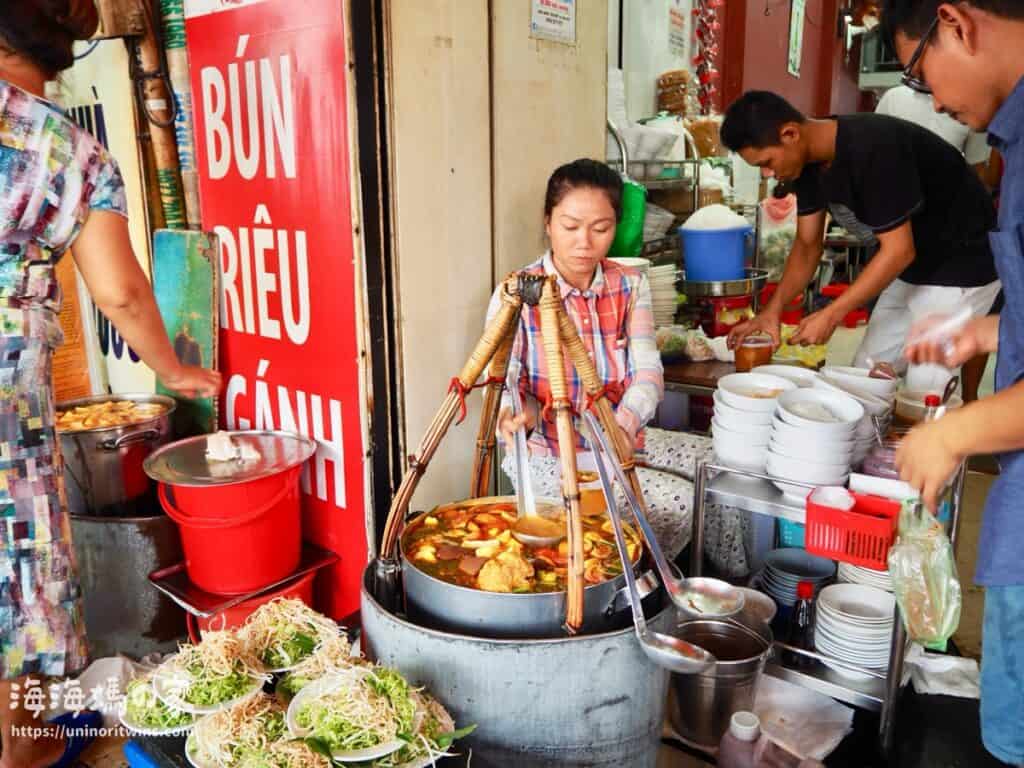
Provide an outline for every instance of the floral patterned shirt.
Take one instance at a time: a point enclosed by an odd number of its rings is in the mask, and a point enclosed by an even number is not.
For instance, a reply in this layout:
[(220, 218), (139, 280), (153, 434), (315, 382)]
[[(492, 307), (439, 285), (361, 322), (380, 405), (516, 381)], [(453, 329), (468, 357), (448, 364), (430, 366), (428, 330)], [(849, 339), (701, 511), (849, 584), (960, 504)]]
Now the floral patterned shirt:
[(55, 105), (6, 82), (0, 80), (0, 335), (46, 339), (53, 347), (60, 343), (60, 329), (56, 315), (62, 302), (55, 272), (56, 262), (77, 237), (91, 210), (108, 210), (127, 216), (125, 188), (115, 160), (96, 138), (78, 126)]

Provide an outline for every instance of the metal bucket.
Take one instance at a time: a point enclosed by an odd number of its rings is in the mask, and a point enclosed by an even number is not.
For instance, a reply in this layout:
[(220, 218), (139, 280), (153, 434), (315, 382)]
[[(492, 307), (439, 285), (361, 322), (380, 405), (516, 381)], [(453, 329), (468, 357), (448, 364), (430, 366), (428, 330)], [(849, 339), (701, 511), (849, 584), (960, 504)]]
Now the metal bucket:
[[(478, 730), (455, 747), (471, 751), (474, 768), (608, 767), (655, 768), (662, 730), (669, 673), (649, 661), (640, 648), (632, 627), (615, 632), (554, 639), (516, 640), (483, 639), (421, 627), (384, 608), (399, 597), (386, 591), (386, 579), (375, 580), (376, 561), (365, 570), (361, 598), (364, 651), (373, 659), (398, 669), (415, 683), (424, 685), (449, 709), (459, 726), (475, 723)], [(650, 624), (663, 632), (675, 622), (675, 610), (660, 608)]]
[(171, 439), (171, 415), (177, 405), (173, 398), (152, 394), (120, 394), (95, 396), (59, 403), (56, 408), (61, 411), (74, 407), (117, 400), (162, 404), (167, 409), (164, 413), (151, 419), (130, 425), (58, 432), (66, 471), (65, 476), (69, 509), (73, 515), (97, 515), (109, 517), (135, 517), (148, 514), (157, 507), (154, 484), (143, 471), (143, 463), (151, 452)]
[(93, 659), (123, 654), (137, 658), (153, 652), (170, 652), (176, 650), (178, 641), (185, 639), (185, 613), (176, 604), (148, 583), (148, 573), (181, 561), (183, 556), (176, 524), (162, 515), (136, 518), (113, 518), (71, 515), (72, 536), (84, 601), (84, 612), (90, 651)]
[(719, 660), (707, 673), (690, 675), (672, 674), (669, 702), (669, 719), (678, 734), (696, 745), (717, 746), (728, 727), (732, 714), (742, 710), (752, 710), (759, 680), (772, 647), (772, 637), (767, 625), (755, 630), (742, 627), (732, 622), (717, 620), (701, 620), (681, 622), (673, 633), (677, 637), (704, 648)]
[[(563, 637), (566, 611), (566, 595), (565, 591), (538, 593), (496, 593), (456, 585), (430, 575), (419, 569), (414, 560), (403, 558), (402, 577), (404, 581), (406, 608), (409, 618), (417, 624), (442, 630), (469, 634), (475, 637), (532, 639)], [(621, 629), (633, 625), (624, 575), (585, 587), (583, 633), (591, 634)], [(644, 602), (660, 586), (652, 570), (638, 577), (638, 587)], [(447, 507), (468, 503), (464, 501), (442, 506), (408, 521), (407, 527), (415, 526), (425, 517)], [(513, 497), (490, 497), (473, 500), (481, 504), (514, 501)]]

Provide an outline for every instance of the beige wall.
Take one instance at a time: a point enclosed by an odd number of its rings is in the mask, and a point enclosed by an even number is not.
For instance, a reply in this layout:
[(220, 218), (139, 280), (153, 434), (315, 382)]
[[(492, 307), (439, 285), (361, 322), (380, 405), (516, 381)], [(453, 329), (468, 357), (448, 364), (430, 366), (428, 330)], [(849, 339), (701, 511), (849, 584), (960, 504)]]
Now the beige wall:
[[(450, 378), (458, 372), (479, 336), (494, 279), (535, 258), (543, 248), (541, 214), (546, 179), (556, 165), (581, 156), (603, 157), (607, 43), (606, 0), (580, 0), (576, 47), (529, 39), (530, 0), (492, 0), (489, 20), (488, 3), (471, 0), (402, 0), (390, 3), (392, 164), (407, 453), (414, 450), (444, 396)], [(474, 393), (468, 421), (449, 433), (414, 497), (413, 509), (467, 496), (480, 403), (479, 393)]]
[(495, 269), (499, 277), (533, 260), (544, 248), (542, 224), (543, 197), (547, 178), (558, 165), (583, 156), (604, 159), (608, 36), (608, 5), (606, 0), (578, 0), (577, 46), (530, 39), (530, 0), (498, 0), (492, 3), (492, 74)]

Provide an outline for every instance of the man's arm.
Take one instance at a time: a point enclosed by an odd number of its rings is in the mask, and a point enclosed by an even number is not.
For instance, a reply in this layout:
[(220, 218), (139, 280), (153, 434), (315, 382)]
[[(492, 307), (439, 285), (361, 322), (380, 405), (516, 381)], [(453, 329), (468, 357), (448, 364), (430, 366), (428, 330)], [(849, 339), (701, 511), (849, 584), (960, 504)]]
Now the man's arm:
[(849, 312), (865, 304), (880, 293), (914, 261), (915, 253), (911, 225), (908, 220), (894, 229), (878, 235), (881, 246), (879, 250), (871, 259), (860, 275), (843, 294), (825, 308), (808, 316), (802, 321), (790, 340), (791, 344), (825, 344)]

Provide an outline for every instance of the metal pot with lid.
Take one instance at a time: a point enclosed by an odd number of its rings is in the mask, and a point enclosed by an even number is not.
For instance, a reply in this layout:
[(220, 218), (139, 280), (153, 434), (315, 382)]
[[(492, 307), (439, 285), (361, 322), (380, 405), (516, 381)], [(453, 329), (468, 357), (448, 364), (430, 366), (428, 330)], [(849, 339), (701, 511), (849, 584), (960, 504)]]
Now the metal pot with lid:
[(143, 463), (152, 452), (169, 441), (172, 436), (171, 417), (177, 405), (173, 398), (154, 394), (119, 394), (94, 396), (59, 403), (56, 410), (60, 413), (79, 407), (95, 406), (114, 401), (129, 401), (134, 403), (159, 405), (164, 409), (158, 414), (131, 423), (66, 430), (57, 429), (66, 470), (66, 485), (70, 514), (129, 517), (152, 515), (158, 511), (153, 485), (143, 470)]

